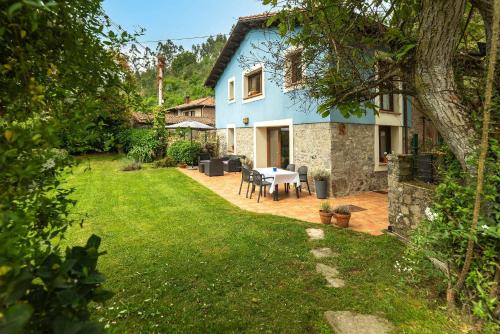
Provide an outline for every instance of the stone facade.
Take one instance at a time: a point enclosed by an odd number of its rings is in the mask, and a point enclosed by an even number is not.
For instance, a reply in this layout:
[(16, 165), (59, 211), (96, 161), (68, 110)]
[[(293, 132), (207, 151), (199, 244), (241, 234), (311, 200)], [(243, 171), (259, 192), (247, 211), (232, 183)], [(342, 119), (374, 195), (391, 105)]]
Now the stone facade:
[(331, 172), (332, 194), (339, 196), (346, 195), (366, 191), (387, 189), (387, 172), (383, 171), (374, 172), (374, 135), (375, 127), (371, 125), (332, 123), (331, 150)]
[(434, 192), (434, 187), (425, 183), (413, 180), (411, 170), (411, 155), (388, 155), (388, 187), (389, 191), (388, 195), (389, 205), (389, 224), (393, 226), (394, 232), (405, 238), (409, 236), (423, 218), (425, 214), (425, 209), (431, 205)]
[[(383, 171), (379, 172), (374, 172), (374, 133), (375, 129), (373, 125), (349, 124), (325, 122), (323, 123), (299, 124), (293, 125), (293, 146), (294, 163), (296, 167), (303, 166), (309, 166), (309, 184), (314, 192), (314, 182), (312, 178), (313, 171), (319, 169), (327, 170), (331, 175), (331, 184), (330, 195), (341, 196), (366, 191), (387, 189), (387, 173)], [(252, 127), (235, 129), (235, 141), (236, 153), (247, 157), (253, 160), (254, 131)], [(220, 143), (220, 151), (221, 155), (227, 154), (227, 129), (219, 129), (217, 133)]]

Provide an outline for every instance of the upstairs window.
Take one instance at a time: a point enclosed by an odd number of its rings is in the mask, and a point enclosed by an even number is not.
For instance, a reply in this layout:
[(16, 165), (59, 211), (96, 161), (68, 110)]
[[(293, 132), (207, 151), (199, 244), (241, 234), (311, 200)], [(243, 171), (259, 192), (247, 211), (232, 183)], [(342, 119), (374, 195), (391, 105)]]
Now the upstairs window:
[(245, 90), (244, 88), (245, 97), (243, 98), (247, 99), (261, 95), (262, 95), (262, 68), (253, 71), (246, 74), (244, 78), (245, 80)]
[[(391, 93), (392, 90), (394, 90), (394, 86), (393, 82), (389, 81), (379, 85), (379, 92), (382, 92), (379, 95), (379, 107), (380, 111), (387, 112), (394, 112), (394, 94)], [(379, 62), (377, 66), (378, 73), (379, 77), (385, 75), (388, 70), (387, 64), (383, 62)]]
[(292, 87), (301, 84), (303, 81), (303, 73), (302, 54), (302, 50), (296, 50), (289, 52), (286, 56), (286, 81), (285, 83), (286, 87)]
[(235, 100), (235, 82), (234, 78), (228, 80), (228, 101), (231, 102)]

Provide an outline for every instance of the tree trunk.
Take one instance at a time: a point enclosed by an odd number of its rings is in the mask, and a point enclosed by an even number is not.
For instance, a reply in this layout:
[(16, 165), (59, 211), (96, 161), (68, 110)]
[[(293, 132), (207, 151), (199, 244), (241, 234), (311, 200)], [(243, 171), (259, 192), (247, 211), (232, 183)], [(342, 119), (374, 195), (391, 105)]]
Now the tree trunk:
[(416, 56), (415, 84), (417, 96), (427, 115), (432, 121), (464, 169), (470, 172), (474, 171), (474, 166), (469, 165), (466, 161), (478, 151), (478, 133), (474, 130), (471, 118), (469, 113), (461, 102), (460, 96), (457, 92), (452, 63), (458, 41), (460, 37), (461, 29), (460, 23), (463, 17), (465, 8), (465, 0), (423, 0), (422, 7), (419, 34), (419, 43), (417, 47)]

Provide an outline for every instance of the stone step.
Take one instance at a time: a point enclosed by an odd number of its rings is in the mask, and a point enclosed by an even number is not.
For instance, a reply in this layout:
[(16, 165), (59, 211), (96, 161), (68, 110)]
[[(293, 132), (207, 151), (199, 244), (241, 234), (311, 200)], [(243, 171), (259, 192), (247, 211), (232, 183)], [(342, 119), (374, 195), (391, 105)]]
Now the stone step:
[(313, 228), (309, 228), (305, 230), (309, 238), (309, 240), (319, 240), (324, 239), (324, 231), (321, 229)]
[(328, 311), (324, 314), (327, 321), (331, 327), (334, 333), (339, 334), (389, 334), (395, 327), (386, 319), (371, 315), (360, 314), (348, 311)]
[(333, 252), (330, 248), (326, 247), (322, 248), (317, 248), (313, 249), (310, 251), (313, 255), (315, 258), (319, 258), (334, 257), (338, 256), (338, 254)]
[(344, 280), (343, 280), (338, 277), (339, 273), (338, 270), (334, 267), (329, 266), (321, 263), (316, 264), (316, 271), (321, 274), (323, 275), (327, 282), (327, 287), (340, 288), (345, 286), (345, 284)]

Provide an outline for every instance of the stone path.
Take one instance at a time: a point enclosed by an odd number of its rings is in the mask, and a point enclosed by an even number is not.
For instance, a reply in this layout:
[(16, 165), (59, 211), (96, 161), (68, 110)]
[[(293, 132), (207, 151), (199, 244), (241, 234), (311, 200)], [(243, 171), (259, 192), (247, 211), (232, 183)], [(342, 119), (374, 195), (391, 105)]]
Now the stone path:
[(372, 315), (359, 314), (348, 311), (327, 311), (325, 313), (325, 317), (335, 334), (386, 334), (391, 332), (394, 328), (392, 324), (388, 320)]
[(324, 239), (324, 231), (321, 229), (313, 228), (309, 228), (305, 230), (309, 238), (309, 240), (319, 240)]
[(333, 252), (330, 248), (326, 247), (324, 248), (317, 248), (313, 249), (310, 251), (313, 255), (315, 258), (319, 258), (334, 257), (338, 256), (338, 254)]
[[(348, 311), (327, 311), (324, 315), (333, 332), (337, 334), (388, 334), (395, 328), (388, 320), (372, 315), (360, 314)], [(334, 267), (321, 263), (316, 263), (316, 271), (324, 276), (327, 282), (327, 287), (337, 288), (341, 288), (345, 286), (345, 281), (339, 277), (339, 271)], [(315, 258), (319, 259), (338, 256), (338, 254), (334, 253), (331, 249), (327, 247), (315, 248), (310, 251)], [(324, 239), (324, 232), (322, 229), (308, 228), (306, 232), (310, 240), (319, 240)]]
[(316, 266), (316, 270), (317, 272), (322, 274), (326, 280), (328, 284), (327, 285), (328, 287), (339, 288), (344, 287), (345, 283), (343, 279), (338, 278), (339, 273), (337, 269), (333, 267), (320, 263), (319, 262)]

